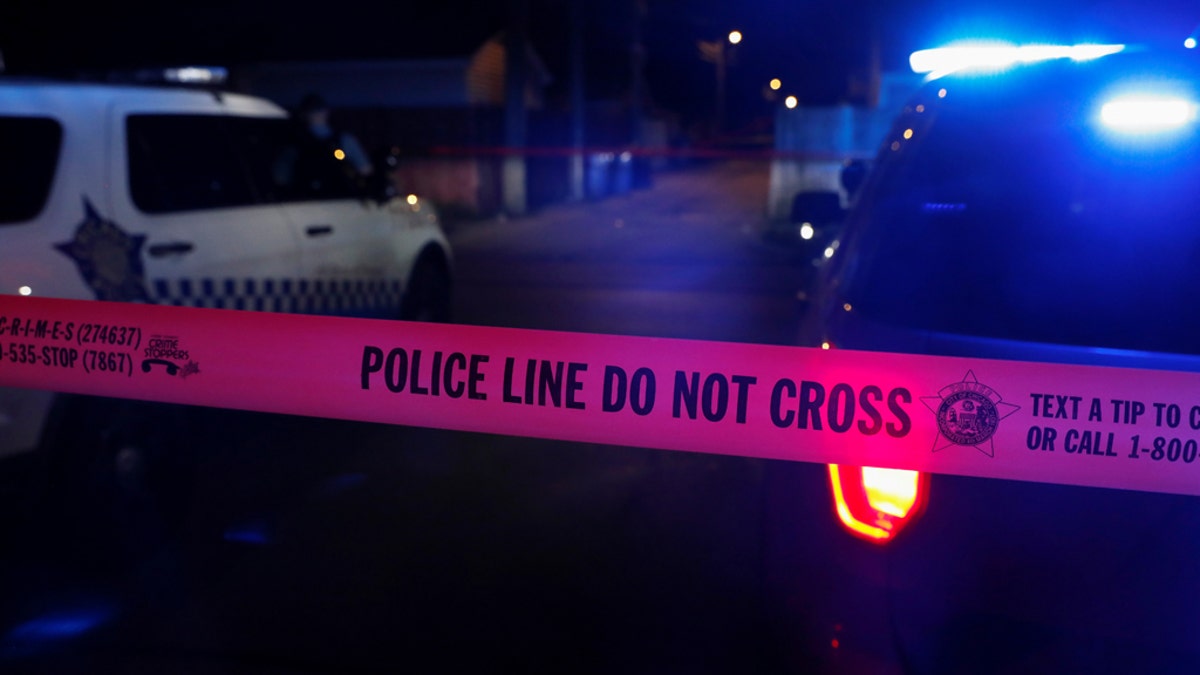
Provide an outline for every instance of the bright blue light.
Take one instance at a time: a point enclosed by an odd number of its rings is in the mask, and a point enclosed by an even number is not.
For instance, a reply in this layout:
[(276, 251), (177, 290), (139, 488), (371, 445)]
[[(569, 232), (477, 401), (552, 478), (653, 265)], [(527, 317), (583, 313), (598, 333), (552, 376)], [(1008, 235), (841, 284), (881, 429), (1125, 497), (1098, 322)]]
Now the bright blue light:
[(1077, 45), (1019, 45), (1001, 42), (965, 42), (934, 49), (921, 50), (910, 54), (910, 66), (915, 73), (927, 73), (934, 77), (965, 70), (988, 71), (1003, 70), (1018, 64), (1068, 58), (1077, 61), (1091, 60), (1119, 52), (1124, 49), (1124, 45), (1081, 44)]
[(1184, 44), (1185, 48), (1190, 49), (1194, 49), (1197, 45), (1197, 40), (1193, 37), (1189, 37), (1185, 39)]
[(108, 603), (96, 603), (88, 606), (51, 611), (13, 627), (0, 641), (0, 661), (8, 658), (29, 656), (50, 648), (54, 645), (80, 637), (107, 623), (116, 617), (117, 607)]
[(1197, 120), (1197, 103), (1181, 97), (1142, 95), (1124, 95), (1110, 100), (1101, 106), (1101, 120), (1109, 129), (1129, 133), (1149, 133), (1175, 130)]

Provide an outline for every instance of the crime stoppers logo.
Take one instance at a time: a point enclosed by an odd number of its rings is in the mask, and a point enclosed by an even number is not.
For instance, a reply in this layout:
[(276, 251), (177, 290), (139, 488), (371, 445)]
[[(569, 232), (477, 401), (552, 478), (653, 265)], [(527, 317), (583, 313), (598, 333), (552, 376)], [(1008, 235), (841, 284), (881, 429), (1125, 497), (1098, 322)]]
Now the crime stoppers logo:
[(936, 396), (922, 397), (922, 401), (936, 416), (939, 432), (934, 444), (934, 452), (954, 446), (971, 446), (990, 457), (994, 456), (993, 437), (999, 426), (1000, 421), (1018, 410), (1019, 406), (1003, 402), (1001, 397), (995, 390), (978, 382), (972, 370), (968, 371), (962, 380), (943, 387)]
[(144, 350), (141, 368), (144, 373), (160, 370), (171, 376), (186, 378), (200, 372), (198, 364), (190, 358), (190, 354), (188, 350), (181, 347), (179, 338), (175, 336), (155, 334), (151, 336), (147, 346)]

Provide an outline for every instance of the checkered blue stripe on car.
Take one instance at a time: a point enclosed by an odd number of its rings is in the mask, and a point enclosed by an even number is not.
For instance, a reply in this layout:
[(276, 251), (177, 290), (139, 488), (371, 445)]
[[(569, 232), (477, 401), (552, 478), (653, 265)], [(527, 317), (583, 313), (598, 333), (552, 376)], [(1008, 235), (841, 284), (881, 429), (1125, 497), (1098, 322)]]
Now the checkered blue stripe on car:
[(325, 279), (321, 280), (202, 278), (198, 279), (156, 279), (151, 282), (153, 299), (157, 303), (179, 306), (313, 314), (375, 315), (384, 316), (398, 314), (402, 298), (402, 283), (398, 280), (349, 280)]

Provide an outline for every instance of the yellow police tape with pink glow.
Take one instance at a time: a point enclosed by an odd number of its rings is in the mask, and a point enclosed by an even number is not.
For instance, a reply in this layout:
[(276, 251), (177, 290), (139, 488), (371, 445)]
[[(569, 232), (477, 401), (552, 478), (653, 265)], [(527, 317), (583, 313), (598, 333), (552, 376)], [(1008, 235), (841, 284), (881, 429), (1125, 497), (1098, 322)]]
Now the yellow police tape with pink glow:
[(1200, 374), (1188, 373), (604, 335), (5, 296), (0, 296), (0, 385), (229, 408), (543, 438), (761, 458), (907, 469), (949, 474), (1200, 495)]

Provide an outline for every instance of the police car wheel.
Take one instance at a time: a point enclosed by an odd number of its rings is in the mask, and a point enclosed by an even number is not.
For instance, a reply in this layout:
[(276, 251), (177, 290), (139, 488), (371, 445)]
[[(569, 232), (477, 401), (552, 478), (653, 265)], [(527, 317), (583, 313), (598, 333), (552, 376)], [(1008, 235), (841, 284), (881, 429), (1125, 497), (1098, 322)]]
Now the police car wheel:
[(435, 255), (427, 254), (421, 257), (414, 267), (402, 304), (400, 316), (401, 320), (439, 322), (449, 322), (451, 313), (451, 285), (449, 273), (444, 263)]
[(62, 541), (75, 550), (66, 552), (92, 564), (115, 567), (124, 570), (152, 559), (174, 545), (185, 526), (191, 489), (192, 451), (181, 406), (81, 397), (64, 397), (51, 420), (58, 432), (48, 435), (48, 475), (46, 495)]

